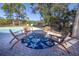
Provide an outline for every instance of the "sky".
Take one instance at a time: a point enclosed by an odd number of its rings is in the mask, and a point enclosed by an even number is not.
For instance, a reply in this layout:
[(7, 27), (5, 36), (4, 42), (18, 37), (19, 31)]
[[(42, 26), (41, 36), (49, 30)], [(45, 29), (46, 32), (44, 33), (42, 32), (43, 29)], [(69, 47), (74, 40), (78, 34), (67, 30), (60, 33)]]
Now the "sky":
[[(31, 5), (27, 3), (24, 3), (24, 4), (26, 8), (27, 18), (28, 16), (30, 20), (32, 20), (36, 21), (40, 20), (40, 16), (41, 18), (40, 14), (35, 14), (33, 13), (31, 7), (30, 9)], [(73, 3), (71, 3), (68, 7), (70, 10), (76, 7), (77, 4)], [(0, 17), (4, 17), (5, 13), (4, 14), (3, 10), (0, 9)], [(0, 8), (3, 4), (4, 3), (0, 3)]]

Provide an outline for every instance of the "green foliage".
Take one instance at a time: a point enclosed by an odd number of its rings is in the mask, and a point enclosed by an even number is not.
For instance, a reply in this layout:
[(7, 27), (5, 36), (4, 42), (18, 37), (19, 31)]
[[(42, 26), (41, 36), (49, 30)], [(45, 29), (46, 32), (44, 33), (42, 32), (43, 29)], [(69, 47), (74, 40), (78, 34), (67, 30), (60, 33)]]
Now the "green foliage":
[(21, 24), (24, 25), (26, 25), (28, 23), (27, 20), (21, 20)]
[[(30, 24), (35, 24), (36, 22), (37, 21), (32, 21), (25, 19), (21, 20), (15, 20), (14, 23), (15, 21), (15, 26), (17, 26), (20, 21), (20, 25), (21, 24), (20, 26), (22, 26), (27, 24), (32, 25)], [(6, 18), (7, 19), (1, 18), (0, 19), (0, 26), (13, 26), (12, 23), (13, 20)]]
[[(5, 12), (6, 18), (13, 19), (13, 21), (15, 17), (17, 20), (22, 19), (24, 19), (26, 14), (25, 12), (25, 8), (26, 9), (24, 5), (20, 3), (6, 3), (0, 8)], [(14, 24), (14, 20), (12, 23)], [(14, 14), (15, 14), (15, 15), (14, 16)]]
[(7, 19), (0, 19), (0, 25), (9, 25), (13, 22), (11, 20)]
[(45, 24), (51, 26), (54, 30), (56, 27), (57, 30), (62, 31), (66, 30), (69, 31), (70, 29), (70, 22), (72, 22), (73, 24), (75, 17), (76, 13), (76, 9), (75, 8), (71, 10), (68, 9), (68, 5), (70, 4), (64, 3), (66, 4), (62, 3), (43, 3), (33, 4), (32, 2), (31, 6), (32, 4), (33, 13), (39, 13), (41, 15), (42, 21), (35, 22), (35, 21), (24, 20), (26, 16), (27, 16), (25, 10), (26, 10), (26, 6), (25, 8), (24, 4), (18, 3), (6, 3), (0, 8), (5, 12), (6, 18), (8, 20), (0, 20), (0, 24), (12, 24), (13, 23), (14, 25), (14, 19), (17, 20), (16, 23), (19, 23), (19, 20), (22, 25), (23, 23), (23, 25), (28, 23), (29, 24), (36, 24), (40, 25), (38, 24), (42, 25)]
[(47, 4), (49, 3), (42, 3), (44, 4), (40, 3), (38, 4), (32, 4), (33, 8), (33, 11), (34, 13), (38, 13), (39, 12), (44, 21), (45, 24), (47, 24), (52, 27), (56, 28), (60, 31), (62, 31), (66, 29), (68, 30), (69, 25), (70, 23), (69, 24), (70, 21), (73, 22), (75, 17), (76, 11), (76, 9), (70, 10), (68, 9), (68, 5), (70, 4), (64, 3), (66, 4), (60, 3), (53, 3)]

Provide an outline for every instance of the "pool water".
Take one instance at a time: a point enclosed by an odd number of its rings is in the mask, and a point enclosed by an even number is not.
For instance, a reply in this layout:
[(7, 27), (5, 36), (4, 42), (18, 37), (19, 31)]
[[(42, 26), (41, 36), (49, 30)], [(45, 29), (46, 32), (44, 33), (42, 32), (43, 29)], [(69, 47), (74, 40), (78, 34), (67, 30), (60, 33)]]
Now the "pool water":
[(10, 33), (9, 29), (10, 29), (14, 32), (21, 30), (23, 30), (23, 28), (21, 27), (0, 27), (0, 33)]
[(23, 38), (21, 42), (27, 47), (35, 49), (42, 49), (51, 47), (55, 45), (54, 41), (50, 38), (45, 35), (46, 34), (33, 32), (27, 35), (27, 36)]

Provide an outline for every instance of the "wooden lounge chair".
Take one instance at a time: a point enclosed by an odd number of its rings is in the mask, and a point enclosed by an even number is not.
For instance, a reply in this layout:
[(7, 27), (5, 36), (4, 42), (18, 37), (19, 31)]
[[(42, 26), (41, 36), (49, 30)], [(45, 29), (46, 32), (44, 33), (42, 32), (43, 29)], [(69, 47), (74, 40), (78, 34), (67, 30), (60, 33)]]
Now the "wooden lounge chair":
[(60, 37), (55, 35), (51, 35), (50, 33), (51, 37), (52, 37), (52, 36), (56, 38), (57, 39), (53, 39), (56, 44), (57, 42), (57, 46), (60, 48), (65, 50), (69, 53), (70, 53), (67, 49), (63, 44), (63, 42), (66, 44), (66, 42), (64, 42), (68, 37), (69, 37), (70, 33), (67, 34)]
[(25, 33), (29, 32), (33, 30), (32, 26), (31, 26), (28, 24), (24, 26), (23, 27)]
[[(50, 27), (44, 27), (44, 30), (43, 31), (47, 33), (51, 36), (52, 39), (50, 40), (52, 40), (56, 43), (58, 43), (56, 45), (60, 48), (68, 52), (69, 53), (71, 53), (67, 50), (66, 46), (68, 45), (66, 43), (72, 44), (70, 41), (74, 39), (77, 39), (78, 41), (79, 37), (70, 37), (71, 33), (67, 32), (69, 33), (63, 33), (65, 34), (58, 33), (54, 31), (52, 31)], [(54, 38), (54, 39), (53, 40), (53, 38)]]
[(51, 30), (51, 27), (47, 26), (45, 27), (44, 27), (43, 31), (50, 35), (51, 37), (50, 36), (51, 40), (52, 40), (56, 43), (58, 43), (55, 45), (59, 45), (63, 47), (65, 51), (66, 50), (69, 54), (69, 52), (66, 47), (62, 44), (64, 40), (68, 37), (69, 37), (70, 34), (62, 35), (60, 33), (56, 33), (56, 32)]
[[(79, 37), (69, 37), (70, 35), (70, 33), (66, 33), (68, 34), (65, 33), (64, 35), (60, 36), (60, 37), (55, 35), (49, 34), (51, 35), (52, 40), (54, 40), (54, 42), (58, 44), (55, 45), (57, 46), (61, 49), (66, 51), (67, 53), (72, 54), (70, 51), (68, 51), (66, 46), (68, 45), (65, 43), (73, 44), (71, 43), (70, 42), (70, 41), (75, 39), (79, 40)], [(52, 37), (55, 37), (57, 39), (53, 39)]]
[[(25, 37), (27, 35), (24, 31), (23, 33), (23, 30), (15, 32), (14, 33), (11, 29), (9, 30), (13, 37), (11, 41), (9, 42), (12, 43), (16, 38), (16, 42), (12, 45), (10, 49), (12, 49), (20, 40), (21, 42), (21, 39)], [(20, 32), (22, 33), (19, 33)]]
[[(14, 32), (13, 33), (11, 29), (9, 30), (13, 37), (13, 38), (10, 42), (11, 44), (13, 40), (16, 39), (17, 41), (11, 46), (11, 50), (23, 37), (24, 39), (24, 36), (26, 36), (28, 32), (33, 31), (29, 29), (31, 28), (29, 26), (25, 26), (24, 25), (23, 30), (18, 31)], [(20, 32), (22, 33), (19, 33)]]

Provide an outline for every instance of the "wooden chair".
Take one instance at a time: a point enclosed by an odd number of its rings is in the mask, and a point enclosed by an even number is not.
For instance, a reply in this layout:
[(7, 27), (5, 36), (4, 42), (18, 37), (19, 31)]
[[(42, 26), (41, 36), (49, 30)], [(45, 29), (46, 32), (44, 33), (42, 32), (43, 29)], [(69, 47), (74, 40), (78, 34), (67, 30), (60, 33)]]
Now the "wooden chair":
[(66, 34), (61, 36), (61, 37), (55, 35), (51, 35), (50, 33), (51, 37), (56, 37), (56, 39), (51, 38), (53, 39), (51, 40), (55, 40), (53, 41), (58, 44), (55, 44), (61, 49), (63, 50), (64, 49), (67, 53), (72, 54), (71, 52), (67, 50), (66, 46), (67, 44), (65, 43), (68, 43), (73, 44), (68, 41), (70, 41), (74, 39), (75, 39), (79, 40), (79, 37), (69, 37), (70, 35), (70, 33), (68, 33)]
[(28, 24), (24, 26), (23, 27), (25, 33), (32, 31), (34, 29)]
[[(17, 41), (12, 45), (10, 49), (11, 49), (20, 41), (22, 41), (20, 40), (26, 36), (26, 35), (23, 31), (23, 30), (15, 32), (14, 33), (11, 29), (9, 30), (13, 37), (11, 41), (8, 43), (12, 43), (16, 38)], [(19, 33), (20, 32), (22, 33)]]

